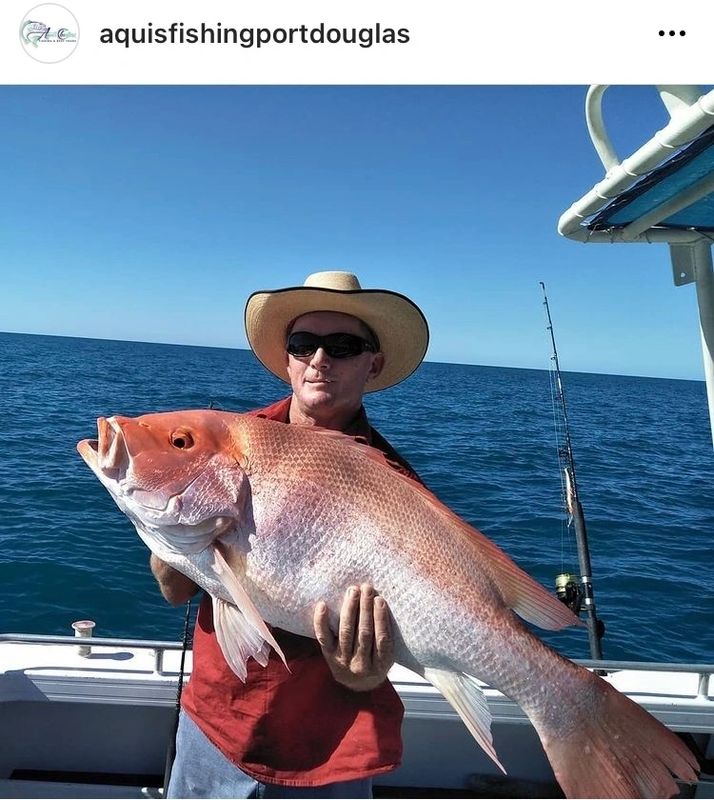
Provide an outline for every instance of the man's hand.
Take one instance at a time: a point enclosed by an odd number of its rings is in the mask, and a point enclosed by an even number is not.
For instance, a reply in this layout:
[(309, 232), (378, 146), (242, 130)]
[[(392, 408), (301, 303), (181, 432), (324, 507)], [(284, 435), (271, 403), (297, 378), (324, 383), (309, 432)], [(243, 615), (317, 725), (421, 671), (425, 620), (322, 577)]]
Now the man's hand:
[(377, 595), (371, 585), (363, 584), (360, 588), (354, 587), (347, 590), (341, 610), (338, 635), (334, 634), (329, 626), (327, 605), (323, 602), (317, 603), (314, 614), (314, 625), (315, 635), (334, 678), (340, 683), (355, 691), (368, 691), (382, 684), (394, 662), (389, 610), (385, 600)]
[(182, 605), (200, 589), (191, 579), (179, 572), (152, 553), (150, 557), (150, 567), (159, 585), (160, 590), (166, 600), (173, 605)]

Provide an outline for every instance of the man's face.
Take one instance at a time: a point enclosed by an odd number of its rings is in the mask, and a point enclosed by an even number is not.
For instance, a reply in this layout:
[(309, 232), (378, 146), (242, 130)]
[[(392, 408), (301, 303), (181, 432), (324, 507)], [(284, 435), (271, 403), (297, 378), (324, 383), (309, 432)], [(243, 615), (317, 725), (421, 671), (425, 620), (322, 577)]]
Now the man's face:
[[(294, 395), (302, 411), (318, 417), (340, 410), (358, 410), (361, 405), (363, 393), (368, 382), (380, 373), (384, 362), (383, 354), (366, 351), (356, 356), (342, 359), (330, 358), (320, 346), (313, 355), (300, 358), (287, 354), (287, 368)], [(290, 333), (307, 332), (323, 336), (335, 333), (347, 333), (367, 338), (365, 327), (358, 318), (345, 314), (325, 311), (306, 314), (300, 317), (294, 323)]]

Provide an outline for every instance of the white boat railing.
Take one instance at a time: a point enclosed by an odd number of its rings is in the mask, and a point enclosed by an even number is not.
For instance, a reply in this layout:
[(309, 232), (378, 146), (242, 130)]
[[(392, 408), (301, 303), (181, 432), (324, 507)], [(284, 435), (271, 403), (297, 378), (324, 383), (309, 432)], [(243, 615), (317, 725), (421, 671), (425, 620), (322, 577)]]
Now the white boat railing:
[[(669, 123), (633, 154), (620, 162), (605, 129), (601, 111), (602, 96), (607, 86), (596, 85), (591, 87), (586, 98), (586, 119), (593, 144), (606, 170), (606, 176), (580, 199), (571, 205), (561, 216), (558, 223), (558, 232), (563, 236), (583, 242), (643, 242), (692, 243), (703, 239), (711, 242), (711, 236), (696, 230), (653, 229), (649, 226), (641, 230), (636, 226), (620, 230), (592, 231), (583, 226), (584, 221), (598, 212), (639, 180), (669, 158), (680, 148), (694, 140), (714, 123), (714, 90), (707, 93), (696, 91), (694, 87), (660, 86), (660, 95), (670, 115)], [(674, 89), (679, 90), (688, 100), (673, 106), (668, 103)], [(670, 209), (661, 214), (654, 224), (675, 211)], [(684, 207), (693, 201), (689, 198)]]
[(95, 647), (130, 648), (138, 649), (154, 650), (154, 669), (156, 673), (163, 674), (164, 652), (169, 651), (179, 651), (183, 649), (183, 643), (163, 640), (145, 640), (104, 637), (96, 637), (82, 638), (73, 636), (61, 635), (27, 634), (0, 633), (0, 643), (5, 642), (29, 644), (60, 645), (82, 647), (86, 646)]
[(714, 665), (709, 664), (691, 663), (644, 662), (609, 660), (587, 660), (573, 659), (577, 663), (590, 669), (605, 672), (609, 674), (624, 670), (678, 673), (698, 673), (698, 684), (697, 697), (704, 698), (709, 696), (710, 679), (714, 669)]
[[(165, 651), (181, 651), (184, 643), (175, 641), (97, 637), (82, 639), (73, 636), (34, 634), (0, 633), (0, 642), (32, 644), (76, 646), (89, 645), (93, 647), (116, 647), (154, 650), (155, 659), (154, 668), (157, 673), (162, 674)], [(625, 670), (655, 672), (698, 674), (698, 684), (697, 697), (706, 698), (709, 694), (711, 677), (714, 672), (714, 664), (690, 663), (646, 662), (619, 660), (572, 659), (577, 663), (587, 668), (609, 674)]]

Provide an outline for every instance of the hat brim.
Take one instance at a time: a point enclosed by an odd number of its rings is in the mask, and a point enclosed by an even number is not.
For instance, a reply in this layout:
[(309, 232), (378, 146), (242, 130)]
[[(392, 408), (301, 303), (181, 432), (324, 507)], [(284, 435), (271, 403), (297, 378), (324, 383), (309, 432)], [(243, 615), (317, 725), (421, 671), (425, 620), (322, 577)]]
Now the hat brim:
[(289, 383), (285, 346), (285, 339), (288, 325), (299, 316), (316, 311), (330, 311), (352, 315), (367, 324), (377, 335), (384, 358), (384, 366), (380, 374), (366, 385), (365, 392), (374, 392), (396, 385), (413, 373), (425, 356), (429, 339), (428, 323), (420, 310), (408, 297), (386, 290), (363, 289), (350, 291), (300, 286), (253, 293), (248, 299), (245, 310), (245, 325), (248, 342), (261, 363), (278, 378)]

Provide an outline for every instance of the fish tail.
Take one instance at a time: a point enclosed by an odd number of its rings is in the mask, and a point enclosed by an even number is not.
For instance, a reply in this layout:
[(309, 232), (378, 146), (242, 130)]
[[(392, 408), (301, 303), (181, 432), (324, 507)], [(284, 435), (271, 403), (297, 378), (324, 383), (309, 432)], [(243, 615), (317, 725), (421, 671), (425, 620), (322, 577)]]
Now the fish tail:
[(685, 782), (696, 782), (699, 765), (695, 757), (683, 741), (641, 707), (594, 674), (588, 673), (593, 680), (585, 692), (592, 702), (579, 707), (583, 713), (571, 715), (567, 705), (563, 705), (559, 724), (553, 719), (546, 726), (533, 719), (556, 777), (567, 797), (630, 798), (667, 798), (679, 793), (675, 778)]

